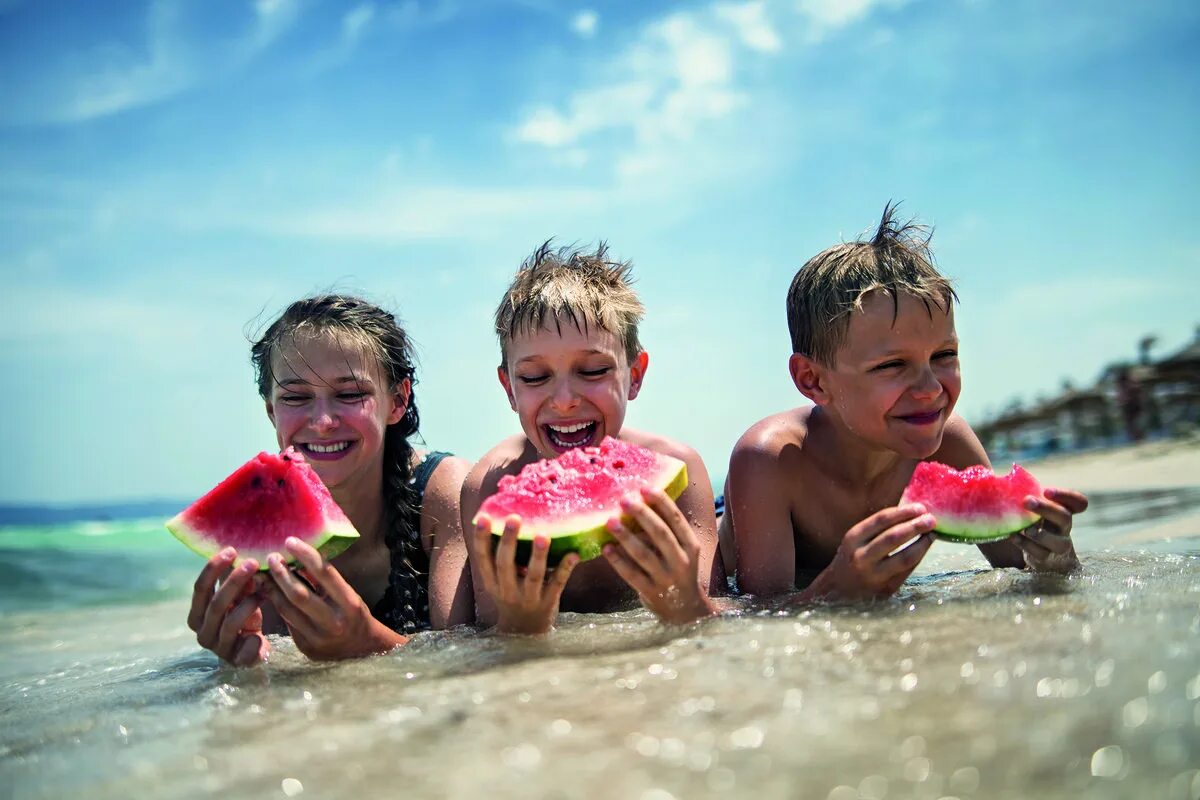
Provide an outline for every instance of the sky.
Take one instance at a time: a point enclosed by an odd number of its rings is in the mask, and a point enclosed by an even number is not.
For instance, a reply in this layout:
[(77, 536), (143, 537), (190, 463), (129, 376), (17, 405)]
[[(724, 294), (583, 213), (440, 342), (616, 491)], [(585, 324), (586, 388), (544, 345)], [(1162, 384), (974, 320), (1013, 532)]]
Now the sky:
[(518, 264), (543, 241), (609, 243), (612, 254), (631, 261), (647, 314), (641, 331), (651, 368), (626, 421), (696, 446), (719, 482), (737, 436), (761, 417), (801, 403), (787, 373), (786, 290), (796, 269), (818, 251), (872, 228), (888, 199), (933, 227), (937, 264), (956, 281), (964, 383), (959, 411), (979, 423), (1014, 399), (1053, 394), (1065, 380), (1089, 386), (1109, 361), (1133, 358), (1139, 337), (1155, 333), (1160, 356), (1191, 341), (1200, 322), (1195, 186), (1200, 185), (1200, 6), (1192, 1), (1006, 0), (789, 0), (785, 2), (553, 2), (538, 0), (127, 2), (0, 1), (0, 409), (10, 454), (0, 468), (0, 503), (63, 503), (196, 496), (275, 439), (251, 379), (247, 340), (293, 299), (330, 289), (360, 293), (399, 312), (420, 349), (418, 400), (427, 445), (474, 459), (519, 427), (498, 383), (491, 315)]

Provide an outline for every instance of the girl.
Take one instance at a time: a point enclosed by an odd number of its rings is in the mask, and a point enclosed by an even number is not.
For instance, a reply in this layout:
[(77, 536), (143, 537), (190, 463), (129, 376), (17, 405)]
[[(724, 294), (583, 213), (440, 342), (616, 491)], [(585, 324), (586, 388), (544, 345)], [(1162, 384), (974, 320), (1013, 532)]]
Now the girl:
[(329, 563), (307, 544), (290, 538), (284, 548), (297, 561), (298, 573), (289, 569), (280, 553), (269, 555), (266, 574), (252, 558), (230, 572), (237, 551), (230, 547), (210, 559), (196, 581), (188, 621), (200, 644), (235, 665), (251, 665), (267, 660), (270, 648), (267, 633), (290, 633), (299, 650), (314, 659), (352, 658), (386, 651), (407, 641), (408, 633), (473, 621), (474, 613), (459, 512), (459, 492), (468, 463), (441, 452), (416, 453), (408, 441), (418, 430), (419, 418), (412, 390), (415, 379), (410, 341), (391, 314), (356, 297), (329, 295), (294, 302), (252, 347), (251, 354), (260, 393), (282, 449), (291, 446), (305, 456), (362, 537)]

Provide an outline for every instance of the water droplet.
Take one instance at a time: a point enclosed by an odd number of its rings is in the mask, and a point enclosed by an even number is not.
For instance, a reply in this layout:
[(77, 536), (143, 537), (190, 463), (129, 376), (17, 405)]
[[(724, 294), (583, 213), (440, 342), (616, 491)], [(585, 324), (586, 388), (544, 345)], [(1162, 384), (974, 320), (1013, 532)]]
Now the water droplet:
[(1111, 745), (1099, 749), (1094, 752), (1091, 759), (1091, 774), (1096, 777), (1107, 778), (1115, 778), (1120, 774), (1124, 765), (1124, 754), (1122, 748), (1116, 745)]
[(1123, 706), (1122, 715), (1123, 724), (1129, 728), (1138, 728), (1146, 722), (1149, 712), (1147, 699), (1143, 697), (1139, 697), (1128, 702)]
[(1186, 696), (1191, 700), (1195, 700), (1200, 699), (1200, 674), (1198, 674), (1186, 684)]
[(1114, 662), (1110, 659), (1106, 659), (1097, 666), (1095, 674), (1095, 687), (1102, 688), (1109, 685), (1114, 671)]
[(931, 763), (929, 759), (921, 757), (911, 759), (905, 764), (904, 771), (904, 775), (905, 779), (911, 782), (918, 783), (925, 781), (929, 778), (931, 770)]
[(739, 729), (730, 734), (730, 742), (733, 747), (737, 749), (754, 749), (760, 747), (764, 740), (764, 734), (762, 730), (753, 726), (748, 726)]
[(949, 788), (954, 791), (966, 795), (974, 794), (978, 789), (980, 782), (980, 777), (978, 769), (972, 766), (956, 769), (950, 778)]
[(281, 781), (281, 788), (284, 794), (288, 797), (293, 797), (303, 793), (304, 789), (303, 784), (298, 780), (294, 778), (286, 778)]
[(551, 733), (556, 736), (564, 736), (569, 734), (572, 729), (572, 725), (568, 720), (559, 718), (553, 721), (550, 726)]
[(900, 687), (902, 691), (908, 692), (913, 690), (918, 685), (918, 676), (914, 673), (906, 673), (900, 680)]
[(884, 776), (878, 775), (873, 775), (863, 778), (858, 787), (858, 796), (864, 800), (884, 800), (887, 794), (888, 788), (888, 781)]
[(839, 785), (831, 789), (827, 796), (827, 800), (858, 800), (860, 793), (853, 787), (843, 785)]
[(1150, 694), (1157, 694), (1162, 692), (1167, 685), (1166, 673), (1160, 670), (1152, 674), (1148, 680), (1148, 690)]
[(902, 758), (909, 759), (924, 755), (926, 748), (926, 743), (923, 737), (915, 735), (906, 738), (900, 745), (899, 752)]

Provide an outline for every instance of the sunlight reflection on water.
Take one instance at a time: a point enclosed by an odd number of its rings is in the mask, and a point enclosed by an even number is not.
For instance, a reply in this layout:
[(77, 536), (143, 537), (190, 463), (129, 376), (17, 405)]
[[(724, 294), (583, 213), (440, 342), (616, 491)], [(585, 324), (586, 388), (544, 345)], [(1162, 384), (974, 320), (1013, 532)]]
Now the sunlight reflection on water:
[(4, 725), (0, 746), (0, 781), (17, 797), (236, 796), (424, 796), (685, 798), (723, 796), (846, 798), (1200, 797), (1200, 530), (1141, 550), (1112, 545), (1153, 513), (1169, 519), (1196, 513), (1196, 494), (1100, 497), (1076, 532), (1086, 569), (1068, 578), (985, 569), (973, 548), (938, 543), (917, 576), (891, 601), (868, 607), (789, 609), (785, 603), (732, 602), (726, 615), (686, 629), (663, 629), (643, 610), (611, 615), (565, 615), (549, 640), (514, 640), (462, 631), (425, 635), (394, 655), (337, 665), (311, 664), (282, 639), (268, 668), (241, 671), (222, 667), (195, 647), (179, 601), (85, 609), (16, 611), (0, 618), (5, 654), (0, 673)]

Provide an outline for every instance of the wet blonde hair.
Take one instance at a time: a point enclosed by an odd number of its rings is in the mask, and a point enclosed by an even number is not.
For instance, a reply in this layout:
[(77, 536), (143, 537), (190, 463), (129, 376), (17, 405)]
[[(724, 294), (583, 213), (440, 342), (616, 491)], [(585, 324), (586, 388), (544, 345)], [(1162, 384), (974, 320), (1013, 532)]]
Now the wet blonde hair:
[(935, 268), (930, 244), (932, 233), (928, 227), (912, 221), (901, 223), (896, 220), (897, 205), (889, 202), (885, 207), (880, 223), (870, 239), (838, 244), (814, 256), (794, 276), (787, 295), (787, 316), (793, 351), (828, 366), (832, 365), (847, 333), (850, 313), (861, 307), (864, 297), (876, 291), (886, 292), (892, 298), (894, 318), (898, 311), (899, 295), (907, 294), (921, 300), (932, 317), (934, 306), (947, 313), (957, 296), (950, 281)]
[(642, 349), (638, 336), (638, 326), (644, 314), (644, 307), (632, 287), (631, 263), (610, 260), (606, 243), (601, 242), (594, 252), (586, 252), (574, 247), (553, 248), (549, 239), (521, 265), (495, 313), (495, 329), (501, 348), (501, 367), (507, 369), (507, 348), (512, 339), (522, 333), (536, 331), (551, 324), (560, 332), (563, 322), (569, 322), (585, 334), (593, 326), (617, 336), (621, 342), (628, 362), (632, 363)]

